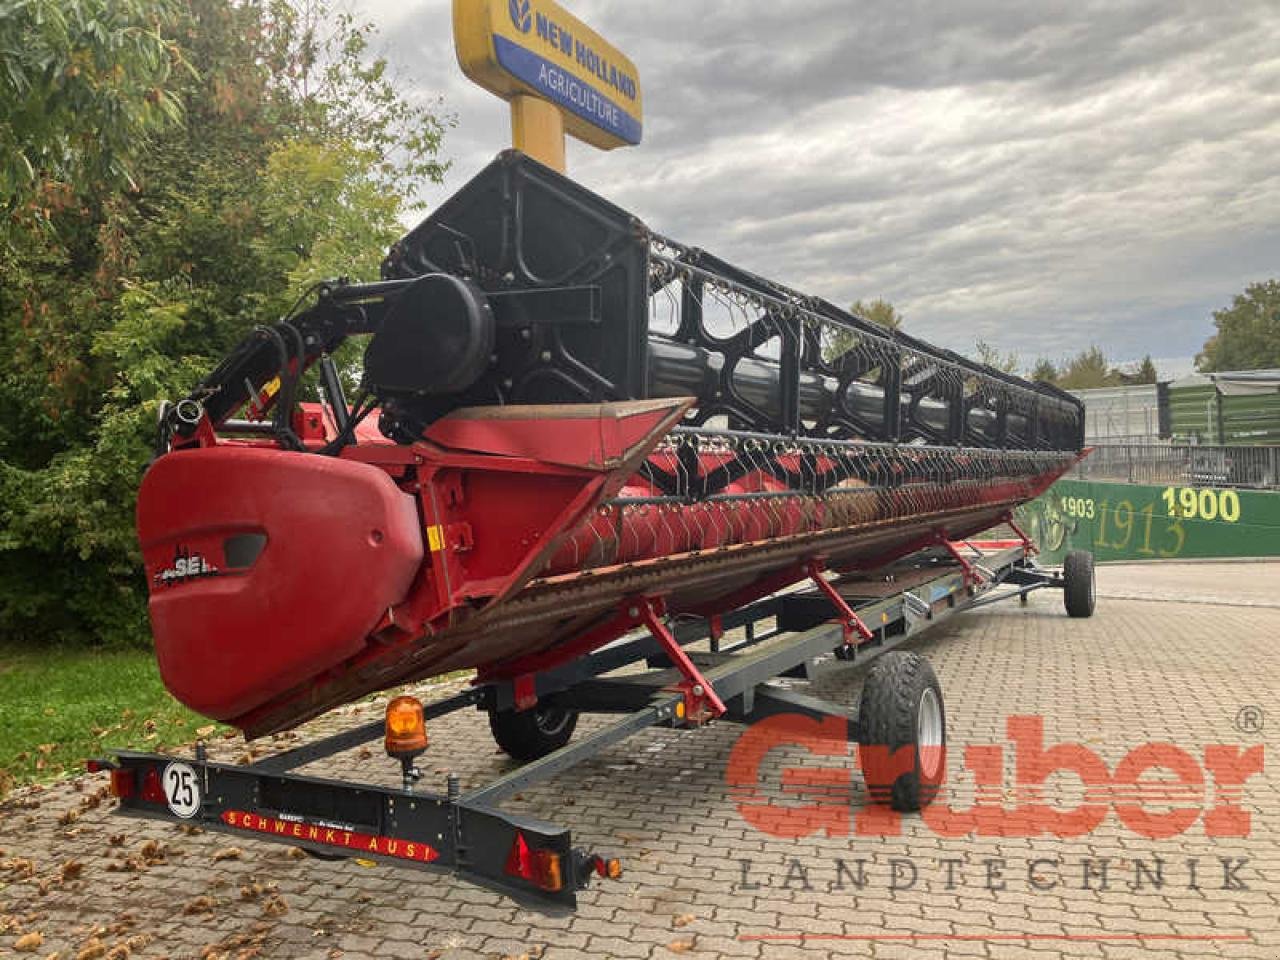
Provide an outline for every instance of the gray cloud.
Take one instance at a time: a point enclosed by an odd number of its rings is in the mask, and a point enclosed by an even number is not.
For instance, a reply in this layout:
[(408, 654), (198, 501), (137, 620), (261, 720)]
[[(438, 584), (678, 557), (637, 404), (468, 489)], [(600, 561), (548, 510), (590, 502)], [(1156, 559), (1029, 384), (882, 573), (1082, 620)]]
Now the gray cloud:
[[(571, 144), (570, 173), (674, 238), (706, 247), (743, 266), (839, 302), (884, 295), (904, 309), (912, 332), (963, 352), (981, 337), (1022, 355), (1060, 357), (1095, 342), (1117, 359), (1194, 354), (1210, 331), (1208, 314), (1248, 283), (1280, 272), (1280, 53), (1276, 49), (1280, 7), (1274, 3), (1147, 2), (934, 3), (749, 0), (570, 0), (565, 4), (629, 54), (641, 70), (646, 112), (645, 144), (607, 154)], [(449, 2), (406, 4), (366, 0), (361, 9), (381, 26), (391, 58), (426, 96), (442, 94), (460, 121), (445, 143), (454, 164), (446, 185), (426, 192), (429, 203), (441, 201), (510, 141), (505, 105), (464, 80), (453, 56)]]

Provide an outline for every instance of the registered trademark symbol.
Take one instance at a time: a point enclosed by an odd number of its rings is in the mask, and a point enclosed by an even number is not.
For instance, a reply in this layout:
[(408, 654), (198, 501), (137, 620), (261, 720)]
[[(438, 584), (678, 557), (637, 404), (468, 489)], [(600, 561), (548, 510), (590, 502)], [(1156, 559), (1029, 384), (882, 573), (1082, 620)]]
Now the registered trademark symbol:
[(1263, 730), (1265, 718), (1263, 709), (1255, 705), (1247, 705), (1240, 708), (1235, 719), (1235, 726), (1242, 733), (1254, 735), (1260, 734)]

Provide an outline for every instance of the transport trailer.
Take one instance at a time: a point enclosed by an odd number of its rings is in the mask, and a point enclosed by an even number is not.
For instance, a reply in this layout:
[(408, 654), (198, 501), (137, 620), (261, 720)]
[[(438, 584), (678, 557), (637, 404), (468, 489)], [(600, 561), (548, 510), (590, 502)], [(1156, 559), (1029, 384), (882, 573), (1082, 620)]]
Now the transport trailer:
[[(811, 562), (806, 583), (712, 616), (670, 618), (660, 600), (637, 595), (625, 611), (636, 629), (583, 655), (567, 654), (513, 677), (478, 677), (467, 690), (426, 705), (408, 695), (391, 699), (384, 718), (247, 764), (212, 763), (199, 743), (190, 759), (122, 750), (88, 764), (91, 771), (109, 770), (120, 815), (195, 824), (210, 830), (293, 845), (321, 859), (359, 858), (450, 873), (544, 909), (572, 909), (592, 877), (618, 878), (623, 868), (616, 858), (575, 847), (570, 829), (501, 809), (503, 801), (650, 727), (695, 729), (718, 718), (747, 724), (782, 713), (842, 721), (848, 741), (856, 742), (869, 796), (907, 812), (929, 804), (944, 776), (946, 729), (942, 690), (927, 660), (898, 646), (961, 611), (1046, 588), (1062, 589), (1068, 616), (1091, 617), (1095, 602), (1093, 557), (1085, 552), (1070, 553), (1060, 573), (1036, 566), (1034, 547), (1006, 517), (1017, 538), (1005, 540), (947, 540), (895, 557), (887, 554), (858, 571), (831, 578)], [(467, 707), (486, 711), (496, 743), (523, 765), (489, 784), (462, 791), (457, 776), (448, 775), (443, 794), (420, 789), (416, 760), (427, 747), (426, 722)], [(294, 771), (380, 739), (402, 771), (399, 788), (308, 776)], [(857, 713), (771, 681), (782, 678), (804, 681), (870, 665)], [(571, 742), (579, 714), (617, 714), (617, 719)], [(897, 752), (910, 747), (909, 764)]]

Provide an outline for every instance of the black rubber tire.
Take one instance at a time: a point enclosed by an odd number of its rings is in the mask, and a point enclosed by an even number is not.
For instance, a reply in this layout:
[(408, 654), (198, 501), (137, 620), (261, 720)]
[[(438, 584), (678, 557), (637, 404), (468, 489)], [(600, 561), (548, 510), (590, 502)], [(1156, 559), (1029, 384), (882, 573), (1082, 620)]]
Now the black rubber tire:
[(499, 747), (511, 757), (521, 762), (529, 762), (540, 758), (567, 744), (573, 734), (579, 715), (575, 710), (549, 706), (539, 706), (525, 711), (489, 711), (489, 721), (493, 736)]
[[(945, 776), (945, 749), (946, 735), (945, 712), (940, 685), (928, 661), (915, 652), (893, 651), (879, 657), (872, 666), (863, 688), (858, 717), (859, 757), (865, 783), (873, 801), (891, 805), (893, 809), (907, 812), (919, 810), (933, 801)], [(927, 690), (935, 699), (941, 734), (940, 742), (943, 752), (921, 756), (921, 705)], [(912, 747), (912, 769), (904, 773), (894, 754), (904, 747)]]
[(1094, 556), (1086, 551), (1077, 550), (1068, 552), (1064, 558), (1063, 573), (1064, 586), (1063, 593), (1065, 611), (1070, 618), (1087, 618), (1093, 615), (1096, 604), (1096, 588)]

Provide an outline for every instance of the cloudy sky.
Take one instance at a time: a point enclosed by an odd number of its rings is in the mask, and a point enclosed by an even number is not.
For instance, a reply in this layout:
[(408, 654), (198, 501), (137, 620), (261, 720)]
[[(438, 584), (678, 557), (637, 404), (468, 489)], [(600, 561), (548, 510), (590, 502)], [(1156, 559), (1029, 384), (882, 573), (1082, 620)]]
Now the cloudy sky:
[[(646, 111), (643, 144), (606, 153), (570, 141), (569, 173), (672, 237), (710, 250), (755, 271), (837, 302), (884, 296), (903, 310), (912, 333), (963, 352), (980, 337), (1022, 356), (1058, 359), (1096, 342), (1115, 360), (1191, 357), (1210, 332), (1209, 314), (1252, 281), (1280, 275), (1280, 2), (1141, 0), (993, 2), (982, 0), (562, 0), (563, 4), (631, 56), (640, 71)], [(444, 142), (453, 167), (444, 186), (426, 192), (429, 203), (445, 198), (510, 142), (507, 105), (464, 79), (452, 51), (450, 0), (358, 0), (358, 9), (380, 26), (386, 55), (423, 96), (442, 96), (459, 123)]]

